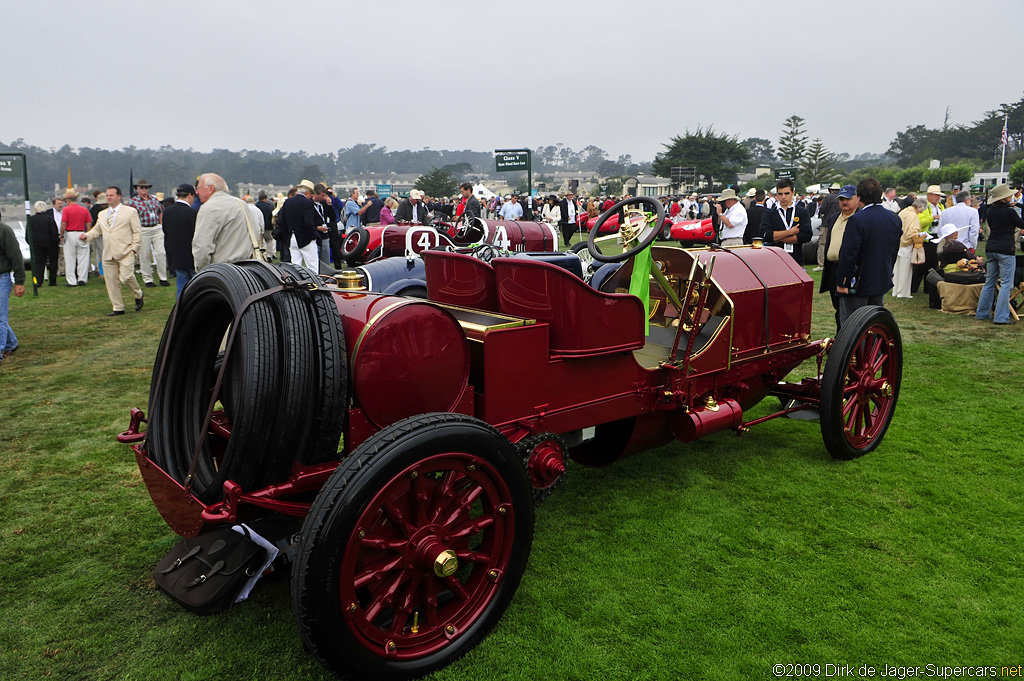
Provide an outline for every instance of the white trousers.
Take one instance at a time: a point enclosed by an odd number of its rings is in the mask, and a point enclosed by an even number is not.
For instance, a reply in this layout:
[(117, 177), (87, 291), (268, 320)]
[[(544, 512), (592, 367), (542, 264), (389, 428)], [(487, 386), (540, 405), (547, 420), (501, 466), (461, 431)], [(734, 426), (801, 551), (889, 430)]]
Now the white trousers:
[(296, 238), (293, 234), (290, 241), (291, 260), (292, 264), (303, 265), (317, 273), (319, 272), (319, 260), (316, 239), (312, 240), (307, 244), (301, 248), (298, 246)]
[(90, 245), (86, 242), (82, 242), (79, 238), (82, 232), (73, 231), (65, 233), (63, 249), (65, 264), (65, 275), (68, 285), (76, 285), (80, 282), (84, 283), (88, 281), (90, 258)]
[(167, 270), (164, 243), (164, 234), (161, 225), (146, 227), (141, 229), (141, 244), (138, 255), (142, 277), (145, 283), (153, 283), (153, 260), (155, 257), (158, 275), (161, 281), (167, 281)]

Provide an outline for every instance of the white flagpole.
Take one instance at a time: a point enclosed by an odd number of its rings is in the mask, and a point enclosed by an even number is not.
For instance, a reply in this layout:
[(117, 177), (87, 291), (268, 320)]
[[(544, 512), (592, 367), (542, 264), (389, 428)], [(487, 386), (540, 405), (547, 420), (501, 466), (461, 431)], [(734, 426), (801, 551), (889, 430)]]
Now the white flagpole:
[(1007, 131), (1008, 113), (1004, 117), (1004, 125), (1001, 136), (1002, 148), (1002, 156), (1000, 170), (1000, 179), (1002, 179), (1002, 175), (1004, 171), (1007, 140)]

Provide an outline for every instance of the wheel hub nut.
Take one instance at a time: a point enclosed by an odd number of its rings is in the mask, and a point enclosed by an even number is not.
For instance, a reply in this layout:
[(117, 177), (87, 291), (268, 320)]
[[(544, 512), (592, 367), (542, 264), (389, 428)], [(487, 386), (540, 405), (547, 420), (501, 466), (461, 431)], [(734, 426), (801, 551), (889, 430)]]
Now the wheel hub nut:
[(458, 570), (458, 560), (455, 552), (449, 549), (438, 554), (434, 561), (434, 572), (437, 577), (442, 578), (446, 578), (455, 574)]

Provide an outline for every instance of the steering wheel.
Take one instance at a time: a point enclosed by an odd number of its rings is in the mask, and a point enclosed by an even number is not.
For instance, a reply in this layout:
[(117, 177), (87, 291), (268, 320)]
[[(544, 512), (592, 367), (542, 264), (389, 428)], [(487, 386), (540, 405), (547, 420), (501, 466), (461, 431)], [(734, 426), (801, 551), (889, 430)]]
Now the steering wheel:
[[(658, 200), (651, 197), (642, 196), (626, 198), (620, 201), (599, 216), (590, 231), (587, 244), (588, 250), (596, 261), (606, 263), (625, 261), (643, 250), (657, 238), (661, 226), (664, 221), (664, 207)], [(639, 223), (630, 222), (627, 217), (620, 226), (619, 232), (623, 239), (624, 252), (605, 255), (599, 251), (595, 242), (601, 227), (610, 216), (615, 214), (623, 207), (636, 204), (647, 205), (656, 213), (653, 218), (643, 217)]]
[(488, 263), (494, 258), (499, 256), (499, 250), (490, 244), (480, 244), (471, 251), (470, 255), (484, 262)]

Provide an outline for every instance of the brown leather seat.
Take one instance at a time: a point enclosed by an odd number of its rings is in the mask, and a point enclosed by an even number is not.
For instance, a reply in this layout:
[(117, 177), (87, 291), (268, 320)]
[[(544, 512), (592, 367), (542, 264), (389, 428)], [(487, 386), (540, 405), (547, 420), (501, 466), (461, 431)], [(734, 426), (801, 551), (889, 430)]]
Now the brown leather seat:
[(470, 308), (498, 312), (497, 291), (495, 281), (495, 272), (491, 265), (471, 256), (459, 253), (439, 251), (425, 251), (421, 253), (424, 262), (428, 298), (433, 301)]
[(586, 357), (638, 349), (644, 346), (644, 310), (642, 302), (633, 295), (604, 293), (591, 288), (580, 279), (562, 268), (543, 261), (518, 258), (499, 258), (492, 261), (498, 292), (498, 313), (531, 318), (548, 324), (551, 356)]

